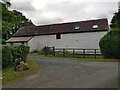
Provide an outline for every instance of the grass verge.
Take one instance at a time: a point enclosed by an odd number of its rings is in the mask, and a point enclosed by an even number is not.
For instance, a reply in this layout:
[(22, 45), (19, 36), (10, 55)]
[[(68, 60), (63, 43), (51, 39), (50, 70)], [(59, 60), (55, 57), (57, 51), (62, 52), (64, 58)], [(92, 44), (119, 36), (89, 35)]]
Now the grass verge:
[(2, 71), (3, 81), (2, 79), (2, 84), (6, 84), (6, 83), (19, 77), (30, 73), (36, 71), (38, 66), (36, 61), (32, 60), (27, 60), (27, 62), (29, 65), (30, 69), (23, 71), (14, 71), (13, 67), (5, 69)]
[(87, 58), (76, 57), (78, 58), (74, 57), (69, 57), (55, 56), (48, 56), (46, 57), (53, 58), (62, 58), (72, 60), (78, 60), (83, 61), (96, 62), (120, 62), (120, 59), (106, 59), (99, 57), (95, 58), (97, 59), (86, 57)]
[[(105, 59), (101, 56), (98, 55), (98, 57), (97, 55), (95, 60), (94, 56), (86, 56), (86, 58), (82, 58), (82, 56), (80, 57), (74, 57), (71, 55), (63, 57), (63, 55), (57, 55), (55, 56), (49, 55), (46, 57), (51, 58), (62, 58), (72, 60), (79, 60), (83, 61), (96, 62), (120, 62), (120, 59)], [(29, 53), (29, 56), (43, 56), (45, 55), (40, 55), (36, 52), (32, 53)]]
[(27, 55), (31, 56), (38, 56), (40, 55), (36, 52), (32, 52)]

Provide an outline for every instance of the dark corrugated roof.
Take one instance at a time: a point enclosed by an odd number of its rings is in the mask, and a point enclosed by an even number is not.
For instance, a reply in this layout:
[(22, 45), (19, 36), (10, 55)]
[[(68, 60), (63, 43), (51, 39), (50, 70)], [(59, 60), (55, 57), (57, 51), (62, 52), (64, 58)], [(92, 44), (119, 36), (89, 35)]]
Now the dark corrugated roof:
[[(99, 19), (95, 20), (90, 20), (86, 21), (74, 22), (65, 23), (55, 24), (45, 25), (39, 26), (25, 27), (18, 29), (18, 31), (12, 36), (29, 36), (44, 35), (49, 34), (64, 33), (70, 33), (85, 32), (100, 31), (105, 31), (109, 29), (108, 24), (108, 23), (107, 19)], [(93, 25), (98, 25), (98, 29), (93, 29)], [(78, 25), (80, 29), (78, 30), (75, 29), (76, 25), (78, 28)]]

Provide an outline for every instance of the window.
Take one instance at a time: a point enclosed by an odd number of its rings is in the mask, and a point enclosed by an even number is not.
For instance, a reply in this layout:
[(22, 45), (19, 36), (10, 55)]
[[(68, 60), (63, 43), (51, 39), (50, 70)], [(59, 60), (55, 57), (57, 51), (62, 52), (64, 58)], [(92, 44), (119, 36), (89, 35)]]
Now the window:
[(56, 39), (61, 39), (61, 34), (56, 34)]
[(76, 25), (75, 30), (79, 30), (80, 28), (81, 27), (77, 26)]
[(98, 29), (98, 25), (93, 25), (93, 29)]

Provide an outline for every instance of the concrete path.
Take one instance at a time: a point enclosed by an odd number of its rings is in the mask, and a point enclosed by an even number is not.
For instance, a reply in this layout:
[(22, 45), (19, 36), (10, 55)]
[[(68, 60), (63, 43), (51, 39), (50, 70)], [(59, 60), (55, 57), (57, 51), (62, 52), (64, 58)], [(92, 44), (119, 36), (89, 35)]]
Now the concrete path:
[(37, 61), (39, 65), (39, 70), (34, 73), (35, 74), (27, 75), (25, 76), (17, 79), (11, 82), (6, 85), (5, 85), (2, 87), (9, 88), (118, 88), (118, 63), (108, 62), (88, 62), (76, 60), (71, 60), (56, 58), (51, 58), (35, 56), (29, 56), (28, 59), (37, 60)]

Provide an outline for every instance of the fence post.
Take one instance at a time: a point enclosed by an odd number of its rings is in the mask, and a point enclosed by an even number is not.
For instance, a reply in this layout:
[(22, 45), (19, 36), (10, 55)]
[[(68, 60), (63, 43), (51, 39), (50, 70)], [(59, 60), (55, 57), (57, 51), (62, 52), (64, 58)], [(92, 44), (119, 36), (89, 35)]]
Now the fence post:
[(47, 46), (45, 46), (45, 56), (47, 56)]
[(55, 56), (55, 46), (53, 46), (53, 56)]
[(85, 58), (85, 49), (83, 49), (83, 58)]
[(73, 58), (74, 56), (74, 48), (73, 50)]
[(65, 49), (63, 49), (63, 57), (65, 57)]
[(95, 50), (95, 60), (96, 58), (96, 48)]

